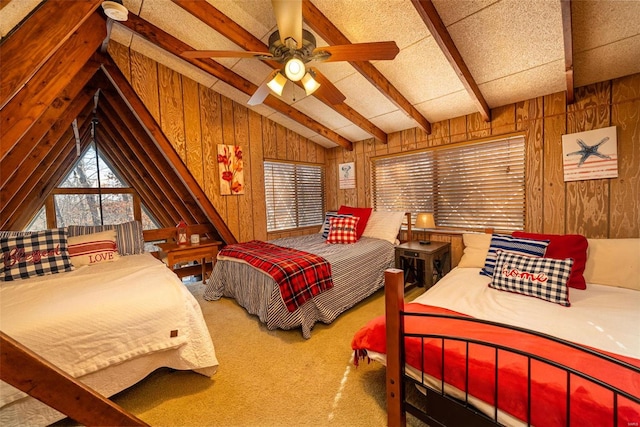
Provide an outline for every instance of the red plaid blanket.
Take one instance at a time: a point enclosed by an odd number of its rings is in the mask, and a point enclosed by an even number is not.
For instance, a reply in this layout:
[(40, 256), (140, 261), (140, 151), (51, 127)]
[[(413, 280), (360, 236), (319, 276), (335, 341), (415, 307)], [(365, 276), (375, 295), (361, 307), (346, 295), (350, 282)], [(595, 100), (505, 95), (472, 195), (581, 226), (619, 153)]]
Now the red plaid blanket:
[(227, 246), (220, 251), (219, 255), (243, 260), (270, 275), (279, 286), (282, 297), (288, 310), (292, 313), (307, 300), (334, 286), (331, 275), (331, 266), (327, 260), (317, 255), (295, 249), (283, 247), (257, 240)]

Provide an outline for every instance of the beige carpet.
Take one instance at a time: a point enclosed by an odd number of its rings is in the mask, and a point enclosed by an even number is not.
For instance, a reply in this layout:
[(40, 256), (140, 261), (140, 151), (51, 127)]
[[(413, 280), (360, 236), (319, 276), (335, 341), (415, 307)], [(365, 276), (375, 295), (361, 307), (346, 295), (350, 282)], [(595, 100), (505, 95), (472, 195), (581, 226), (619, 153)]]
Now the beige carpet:
[[(380, 364), (362, 362), (358, 368), (353, 365), (350, 341), (356, 330), (373, 317), (384, 313), (384, 296), (382, 290), (340, 316), (330, 325), (316, 324), (310, 340), (303, 339), (300, 330), (284, 331), (270, 331), (259, 321), (230, 299), (209, 302), (202, 299), (203, 284), (198, 283), (188, 285), (199, 301), (215, 346), (220, 365), (217, 373), (211, 379), (192, 372), (158, 370), (140, 383), (114, 397), (114, 401), (153, 426), (386, 426), (385, 393), (385, 370)], [(414, 298), (421, 291), (417, 289), (412, 292)], [(416, 423), (411, 418), (408, 425)]]

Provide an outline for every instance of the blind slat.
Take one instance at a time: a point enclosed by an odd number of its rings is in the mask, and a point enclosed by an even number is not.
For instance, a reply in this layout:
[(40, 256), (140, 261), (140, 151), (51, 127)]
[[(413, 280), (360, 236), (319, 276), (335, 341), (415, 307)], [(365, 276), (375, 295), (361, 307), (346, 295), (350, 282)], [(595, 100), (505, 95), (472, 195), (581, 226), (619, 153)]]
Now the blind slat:
[(524, 225), (525, 179), (524, 159), (525, 153), (524, 137), (511, 137), (459, 147), (444, 148), (378, 159), (373, 159), (371, 173), (373, 205), (376, 210), (405, 210), (416, 214), (420, 212), (433, 212), (438, 226), (470, 228), (522, 229)]
[(267, 231), (274, 231), (308, 226), (319, 225), (324, 221), (324, 172), (322, 166), (316, 166), (278, 162), (269, 162), (264, 162), (265, 192), (267, 219)]

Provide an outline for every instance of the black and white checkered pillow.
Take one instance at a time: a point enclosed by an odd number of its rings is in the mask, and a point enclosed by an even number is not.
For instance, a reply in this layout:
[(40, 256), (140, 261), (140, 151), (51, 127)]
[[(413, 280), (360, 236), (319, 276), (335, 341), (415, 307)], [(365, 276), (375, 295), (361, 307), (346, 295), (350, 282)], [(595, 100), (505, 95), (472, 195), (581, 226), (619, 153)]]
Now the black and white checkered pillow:
[(142, 225), (140, 221), (132, 221), (124, 223), (111, 225), (88, 226), (72, 225), (68, 226), (69, 237), (73, 237), (81, 235), (91, 234), (108, 230), (116, 230), (116, 243), (119, 254), (124, 256), (128, 255), (141, 254), (145, 252), (145, 245)]
[(499, 250), (497, 254), (496, 263), (492, 280), (489, 286), (493, 288), (517, 293), (538, 298), (565, 306), (570, 306), (567, 283), (573, 263), (573, 259), (569, 258), (563, 260), (523, 256), (517, 254)]
[(20, 236), (4, 237), (0, 238), (0, 251), (3, 260), (2, 269), (0, 273), (0, 281), (10, 281), (27, 278), (38, 275), (45, 275), (74, 270), (69, 257), (66, 228), (58, 228), (31, 233)]

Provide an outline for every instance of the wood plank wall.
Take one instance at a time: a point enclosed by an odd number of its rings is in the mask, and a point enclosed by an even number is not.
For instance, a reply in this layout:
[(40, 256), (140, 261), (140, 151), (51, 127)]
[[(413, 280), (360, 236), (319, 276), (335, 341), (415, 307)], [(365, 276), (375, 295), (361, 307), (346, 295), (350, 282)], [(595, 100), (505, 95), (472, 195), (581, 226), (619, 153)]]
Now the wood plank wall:
[[(274, 238), (316, 232), (317, 228), (285, 233), (267, 233), (262, 163), (266, 159), (301, 161), (326, 165), (327, 210), (335, 210), (341, 205), (370, 206), (370, 157), (415, 150), (523, 131), (527, 139), (526, 230), (547, 233), (579, 233), (591, 238), (615, 238), (640, 237), (640, 74), (578, 88), (575, 92), (576, 102), (567, 106), (564, 91), (492, 109), (490, 122), (484, 122), (478, 113), (432, 123), (432, 133), (428, 135), (419, 128), (390, 133), (386, 145), (371, 139), (355, 142), (353, 152), (340, 148), (326, 149), (200, 84), (178, 74), (138, 53), (112, 42), (109, 47), (111, 55), (163, 129), (188, 167), (239, 241)], [(617, 125), (619, 168), (619, 178), (563, 183), (561, 135), (600, 128)], [(246, 193), (241, 196), (220, 196), (215, 145), (219, 143), (240, 145), (244, 151)], [(340, 190), (338, 183), (338, 163), (356, 162), (356, 189)], [(463, 249), (461, 235), (443, 233), (430, 235), (433, 240), (451, 241), (453, 250), (453, 265), (459, 261)]]
[[(404, 152), (517, 132), (525, 132), (527, 145), (526, 186), (526, 231), (560, 234), (578, 233), (591, 238), (623, 238), (640, 237), (640, 73), (618, 79), (577, 88), (575, 92), (576, 103), (566, 105), (564, 92), (558, 93), (492, 109), (490, 122), (484, 122), (478, 113), (434, 123), (430, 136), (417, 128), (389, 134), (387, 145), (369, 139), (355, 143), (352, 153), (337, 147), (327, 153), (328, 210), (333, 210), (344, 204), (359, 206), (371, 206), (370, 158), (393, 153)], [(590, 130), (609, 126), (617, 126), (619, 178), (569, 182), (563, 180), (561, 135)], [(354, 161), (356, 169), (356, 189), (340, 190), (338, 183), (338, 164)], [(433, 234), (432, 239), (452, 242), (453, 265), (459, 261), (462, 251), (461, 235)], [(414, 230), (418, 239), (422, 237), (419, 231)]]
[[(263, 167), (263, 160), (289, 160), (324, 165), (327, 149), (303, 137), (200, 84), (140, 54), (112, 41), (109, 45), (109, 53), (170, 141), (198, 183), (205, 192), (238, 241), (257, 239), (264, 240), (318, 232), (319, 226), (290, 232), (267, 233)], [(245, 195), (224, 196), (220, 194), (217, 158), (217, 144), (239, 145), (243, 150)]]

